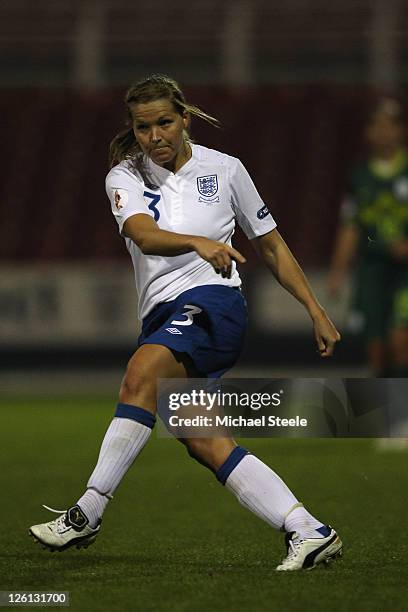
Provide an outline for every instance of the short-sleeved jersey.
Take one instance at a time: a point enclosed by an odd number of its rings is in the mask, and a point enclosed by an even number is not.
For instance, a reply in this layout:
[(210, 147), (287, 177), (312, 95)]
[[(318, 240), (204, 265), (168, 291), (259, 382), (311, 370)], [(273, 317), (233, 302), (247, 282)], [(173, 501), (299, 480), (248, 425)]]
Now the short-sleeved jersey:
[(360, 254), (362, 258), (373, 262), (387, 257), (388, 245), (397, 240), (408, 237), (408, 154), (402, 149), (398, 154), (391, 168), (387, 167), (385, 172), (381, 167), (381, 163), (370, 160), (356, 169), (352, 176), (349, 192), (343, 204), (341, 213), (344, 221), (353, 223), (358, 227), (360, 235)]
[[(230, 245), (237, 221), (249, 239), (265, 234), (274, 229), (276, 224), (257, 191), (246, 169), (238, 159), (200, 145), (192, 144), (192, 156), (175, 174), (156, 164), (149, 157), (144, 159), (150, 184), (146, 185), (141, 175), (134, 170), (130, 161), (124, 161), (111, 169), (106, 179), (106, 190), (121, 234), (126, 220), (135, 214), (147, 214), (153, 217), (160, 229), (183, 234), (202, 236)], [(241, 282), (234, 261), (231, 278), (223, 278), (215, 272), (211, 265), (194, 252), (171, 257), (144, 254), (130, 238), (125, 237), (126, 245), (132, 258), (139, 301), (139, 316), (142, 320), (158, 303), (170, 301), (186, 290), (203, 285), (220, 284), (228, 286), (239, 286)]]

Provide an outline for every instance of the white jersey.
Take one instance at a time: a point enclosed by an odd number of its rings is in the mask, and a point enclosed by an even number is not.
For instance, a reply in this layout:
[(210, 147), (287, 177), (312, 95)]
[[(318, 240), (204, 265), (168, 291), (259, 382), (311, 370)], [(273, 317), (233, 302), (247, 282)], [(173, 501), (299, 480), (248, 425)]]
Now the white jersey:
[[(235, 157), (192, 143), (192, 156), (175, 174), (156, 164), (149, 158), (145, 158), (150, 185), (146, 185), (140, 175), (133, 170), (129, 161), (123, 161), (112, 169), (106, 177), (106, 190), (121, 234), (125, 221), (130, 217), (139, 213), (151, 215), (161, 229), (182, 234), (202, 236), (231, 245), (236, 219), (249, 239), (265, 234), (275, 228), (276, 224), (258, 193), (243, 164)], [(144, 255), (135, 243), (125, 236), (126, 245), (132, 258), (139, 301), (139, 316), (142, 320), (158, 303), (174, 300), (180, 293), (197, 286), (216, 284), (238, 287), (241, 283), (234, 261), (231, 278), (223, 278), (215, 272), (212, 266), (195, 252), (169, 257), (154, 255)]]

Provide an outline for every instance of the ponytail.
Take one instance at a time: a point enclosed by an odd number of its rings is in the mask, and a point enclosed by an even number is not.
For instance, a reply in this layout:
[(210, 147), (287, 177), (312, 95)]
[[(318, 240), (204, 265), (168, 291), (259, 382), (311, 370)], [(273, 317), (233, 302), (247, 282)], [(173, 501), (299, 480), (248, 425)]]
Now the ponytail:
[(111, 168), (115, 165), (126, 159), (133, 158), (136, 156), (140, 155), (141, 151), (140, 147), (136, 139), (132, 128), (129, 128), (118, 133), (113, 139), (110, 144), (109, 153), (109, 167)]

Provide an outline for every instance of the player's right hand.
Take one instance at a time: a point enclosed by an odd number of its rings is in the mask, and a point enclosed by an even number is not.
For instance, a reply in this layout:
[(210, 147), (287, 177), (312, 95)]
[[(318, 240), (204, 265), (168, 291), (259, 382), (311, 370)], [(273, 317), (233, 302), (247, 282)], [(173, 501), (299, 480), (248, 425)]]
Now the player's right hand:
[(224, 243), (208, 239), (204, 237), (197, 237), (194, 241), (194, 248), (197, 254), (212, 265), (216, 273), (221, 274), (223, 278), (230, 278), (232, 273), (232, 261), (234, 260), (239, 263), (245, 263), (246, 261), (245, 257), (238, 251), (232, 247)]
[(323, 310), (318, 313), (320, 314), (313, 317), (314, 333), (319, 352), (321, 357), (328, 357), (332, 356), (334, 350), (335, 344), (341, 340), (341, 337), (335, 326)]

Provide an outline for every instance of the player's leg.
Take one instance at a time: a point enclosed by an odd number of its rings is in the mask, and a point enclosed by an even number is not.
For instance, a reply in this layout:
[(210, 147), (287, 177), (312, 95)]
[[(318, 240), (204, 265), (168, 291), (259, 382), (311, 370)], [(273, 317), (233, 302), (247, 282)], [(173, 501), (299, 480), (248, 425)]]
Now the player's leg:
[(148, 441), (155, 423), (157, 378), (183, 378), (187, 375), (185, 366), (169, 348), (159, 345), (147, 344), (140, 347), (130, 359), (119, 392), (119, 401), (114, 418), (106, 433), (101, 447), (98, 462), (87, 484), (87, 490), (77, 503), (89, 518), (91, 526), (97, 523), (111, 497), (125, 474)]
[(240, 503), (274, 528), (286, 531), (288, 535), (287, 545), (289, 554), (278, 570), (294, 570), (311, 567), (320, 562), (341, 554), (342, 544), (335, 531), (317, 519), (307, 511), (279, 476), (263, 462), (243, 448), (237, 445), (232, 438), (189, 438), (181, 441), (187, 446), (189, 454), (211, 469), (221, 483), (235, 495)]
[(191, 457), (209, 469), (216, 473), (219, 468), (228, 458), (232, 452), (237, 446), (236, 442), (230, 437), (218, 437), (216, 438), (185, 438), (187, 439), (178, 438), (186, 447), (187, 451)]
[(392, 376), (396, 378), (404, 378), (408, 376), (408, 294), (407, 279), (404, 278), (402, 283), (395, 292), (393, 296), (390, 320), (390, 349), (393, 365)]
[(280, 477), (264, 463), (244, 448), (236, 445), (232, 438), (216, 438), (191, 438), (182, 441), (186, 446), (190, 455), (213, 471), (220, 483), (235, 494), (241, 504), (253, 512), (276, 529), (284, 529), (288, 531), (297, 531), (306, 537), (320, 537), (320, 533), (315, 531), (325, 525), (307, 512)]
[(375, 377), (385, 377), (389, 375), (389, 362), (387, 346), (385, 341), (381, 338), (372, 338), (367, 341), (366, 348), (368, 361), (373, 375)]
[(392, 356), (393, 368), (393, 377), (398, 378), (406, 378), (408, 375), (408, 328), (404, 328), (394, 328), (390, 334), (390, 351)]
[(76, 543), (84, 545), (95, 539), (104, 510), (120, 482), (149, 439), (155, 422), (156, 402), (156, 378), (183, 378), (187, 376), (186, 365), (170, 350), (164, 346), (146, 344), (139, 348), (129, 362), (119, 393), (119, 400), (114, 417), (107, 430), (101, 447), (97, 464), (87, 483), (87, 489), (75, 505), (70, 508), (66, 514), (52, 522), (33, 526), (30, 530), (31, 534), (44, 544), (55, 549), (63, 549)]
[(389, 318), (390, 299), (388, 293), (388, 286), (384, 278), (379, 278), (370, 268), (366, 268), (362, 271), (355, 301), (356, 310), (362, 317), (365, 348), (368, 364), (374, 377), (386, 377), (390, 375), (390, 362), (387, 341), (387, 322)]
[[(395, 291), (391, 297), (390, 312), (389, 316), (388, 347), (390, 359), (390, 370), (388, 374), (389, 378), (406, 378), (408, 375), (408, 291), (405, 281), (402, 286)], [(405, 398), (401, 399), (398, 395), (389, 405), (390, 431), (390, 437), (379, 439), (377, 441), (377, 448), (382, 451), (389, 450), (402, 450), (407, 448), (408, 442), (408, 438), (401, 435), (406, 435), (408, 424), (406, 413), (406, 405)]]

